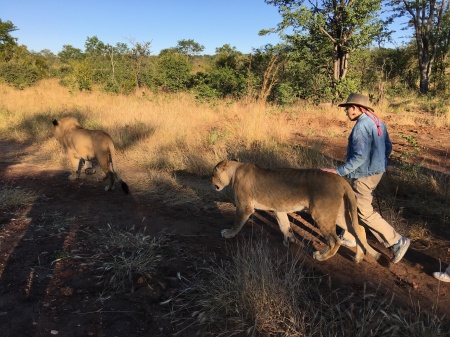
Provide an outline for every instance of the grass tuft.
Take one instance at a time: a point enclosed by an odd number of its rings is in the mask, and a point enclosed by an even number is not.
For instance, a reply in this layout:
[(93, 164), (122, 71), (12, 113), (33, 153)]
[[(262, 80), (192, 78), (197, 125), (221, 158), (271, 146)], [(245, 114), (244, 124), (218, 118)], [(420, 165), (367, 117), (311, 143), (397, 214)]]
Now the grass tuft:
[(168, 237), (165, 233), (161, 233), (155, 237), (141, 233), (134, 233), (113, 229), (110, 224), (106, 229), (100, 230), (100, 234), (93, 237), (93, 239), (98, 248), (97, 261), (99, 265), (98, 269), (102, 272), (101, 280), (103, 281), (106, 287), (112, 290), (125, 290), (129, 289), (134, 290), (135, 281), (139, 276), (143, 276), (148, 280), (152, 280), (152, 275), (156, 272), (158, 264), (163, 259), (162, 252), (165, 248), (169, 246)]
[(13, 187), (6, 185), (0, 188), (0, 207), (3, 208), (13, 210), (33, 203), (37, 200), (38, 196), (34, 192), (24, 188), (17, 187)]
[(283, 336), (299, 336), (301, 331), (306, 329), (307, 324), (300, 303), (299, 285), (309, 287), (309, 282), (305, 282), (305, 275), (302, 271), (302, 261), (291, 255), (272, 255), (267, 243), (260, 241), (256, 243), (248, 242), (237, 246), (231, 257), (231, 261), (222, 262), (205, 270), (205, 275), (201, 275), (201, 279), (190, 289), (187, 308), (191, 314), (187, 319), (191, 324), (197, 327), (203, 332), (222, 330), (218, 335), (231, 336), (243, 333), (247, 335), (278, 335), (281, 331)]
[(280, 254), (270, 249), (270, 245), (261, 240), (257, 242), (248, 241), (240, 244), (233, 250), (229, 261), (222, 261), (206, 269), (197, 282), (192, 282), (179, 298), (176, 314), (178, 318), (180, 312), (184, 312), (184, 319), (175, 321), (181, 326), (176, 336), (182, 336), (186, 329), (195, 329), (201, 335), (224, 336), (244, 335), (257, 336), (297, 336), (314, 337), (337, 336), (433, 336), (437, 337), (446, 335), (443, 322), (440, 318), (413, 305), (409, 308), (398, 306), (390, 292), (381, 293), (379, 289), (371, 292), (365, 289), (357, 294), (341, 289), (330, 292), (327, 276), (314, 276), (300, 259), (288, 252)]

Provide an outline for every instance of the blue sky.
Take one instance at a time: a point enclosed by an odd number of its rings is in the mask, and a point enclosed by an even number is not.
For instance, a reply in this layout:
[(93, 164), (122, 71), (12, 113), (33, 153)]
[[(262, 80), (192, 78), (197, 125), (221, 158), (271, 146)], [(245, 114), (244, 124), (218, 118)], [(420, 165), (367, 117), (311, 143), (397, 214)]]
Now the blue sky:
[(259, 30), (275, 27), (281, 20), (276, 7), (267, 4), (262, 0), (170, 0), (166, 1), (146, 0), (112, 0), (108, 1), (98, 0), (0, 0), (0, 18), (4, 21), (10, 20), (19, 30), (11, 34), (18, 39), (18, 43), (26, 45), (28, 49), (38, 52), (44, 49), (48, 49), (57, 55), (66, 44), (83, 50), (87, 37), (97, 36), (102, 42), (114, 45), (119, 42), (130, 44), (129, 41), (140, 42), (151, 41), (151, 54), (156, 55), (163, 49), (177, 46), (178, 40), (191, 39), (205, 47), (204, 53), (214, 55), (217, 47), (229, 44), (240, 52), (247, 53), (268, 43), (275, 44), (279, 41), (276, 34), (263, 37), (258, 35)]
[[(205, 47), (204, 53), (214, 55), (217, 47), (228, 44), (244, 53), (250, 53), (252, 49), (280, 42), (277, 35), (258, 36), (258, 32), (262, 29), (274, 28), (281, 20), (277, 7), (267, 4), (262, 0), (170, 0), (166, 1), (156, 0), (77, 0), (0, 0), (0, 20), (11, 21), (19, 30), (11, 34), (18, 39), (18, 43), (26, 45), (28, 49), (38, 52), (46, 48), (57, 54), (66, 44), (83, 50), (87, 37), (97, 36), (102, 42), (113, 45), (120, 42), (130, 45), (130, 41), (141, 43), (151, 41), (151, 55), (157, 55), (163, 49), (177, 46), (179, 40), (192, 39)], [(391, 47), (399, 47), (404, 40), (405, 32), (401, 32), (397, 23), (397, 33), (393, 35), (395, 40)]]

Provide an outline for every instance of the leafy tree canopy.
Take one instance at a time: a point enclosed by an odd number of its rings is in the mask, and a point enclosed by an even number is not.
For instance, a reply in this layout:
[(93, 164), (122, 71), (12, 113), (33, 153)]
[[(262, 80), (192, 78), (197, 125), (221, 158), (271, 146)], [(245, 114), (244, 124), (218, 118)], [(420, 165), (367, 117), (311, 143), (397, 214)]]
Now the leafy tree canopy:
[(449, 22), (448, 20), (449, 4), (447, 0), (392, 0), (387, 3), (392, 7), (393, 16), (391, 18), (407, 16), (411, 17), (409, 23), (413, 26), (416, 45), (420, 76), (420, 93), (425, 94), (428, 92), (430, 79), (438, 51), (444, 53), (448, 53), (448, 28)]
[(194, 39), (191, 39), (187, 40), (179, 40), (177, 45), (176, 50), (185, 55), (188, 57), (194, 55), (196, 55), (202, 52), (205, 48), (203, 45), (201, 45), (193, 40)]
[(98, 56), (103, 55), (105, 51), (106, 47), (106, 46), (103, 42), (99, 40), (97, 36), (92, 36), (94, 37), (88, 37), (85, 43), (85, 53), (89, 55)]
[(319, 0), (315, 1), (303, 0), (265, 0), (266, 3), (277, 6), (282, 16), (282, 20), (277, 29), (263, 30), (259, 34), (266, 34), (272, 32), (278, 32), (284, 40), (298, 48), (307, 48), (314, 52), (321, 52), (326, 48), (334, 64), (334, 80), (345, 79), (348, 67), (348, 55), (356, 49), (367, 46), (383, 33), (383, 23), (378, 16), (382, 3), (378, 0)]
[(217, 67), (221, 67), (223, 68), (228, 67), (234, 69), (238, 68), (239, 59), (242, 54), (241, 52), (237, 51), (236, 47), (232, 47), (228, 44), (225, 44), (221, 47), (216, 48), (216, 52), (215, 63)]
[(19, 29), (10, 21), (2, 21), (2, 19), (0, 19), (0, 50), (2, 50), (5, 45), (15, 45), (17, 40), (17, 38), (12, 37), (10, 33)]
[(81, 50), (72, 46), (73, 45), (63, 45), (63, 49), (58, 54), (61, 60), (62, 61), (67, 63), (70, 60), (79, 60), (83, 58), (83, 54)]

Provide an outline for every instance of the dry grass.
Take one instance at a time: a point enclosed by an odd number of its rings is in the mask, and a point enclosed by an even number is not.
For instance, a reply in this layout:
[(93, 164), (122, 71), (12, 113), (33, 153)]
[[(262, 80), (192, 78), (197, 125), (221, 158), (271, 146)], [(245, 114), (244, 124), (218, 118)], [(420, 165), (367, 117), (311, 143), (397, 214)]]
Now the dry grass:
[[(248, 241), (237, 245), (231, 256), (231, 261), (224, 261), (219, 265), (213, 265), (202, 273), (197, 281), (192, 284), (183, 294), (178, 303), (181, 306), (177, 310), (189, 312), (189, 316), (179, 322), (183, 326), (186, 322), (188, 326), (194, 326), (200, 330), (202, 334), (220, 336), (247, 335), (253, 336), (264, 335), (301, 336), (309, 324), (305, 320), (305, 316), (302, 310), (301, 295), (308, 292), (309, 285), (303, 272), (303, 263), (292, 255), (274, 256), (269, 246), (261, 241), (257, 242)], [(176, 335), (183, 335), (184, 330), (180, 329)], [(301, 293), (299, 292), (304, 287)]]
[(199, 210), (203, 204), (197, 193), (193, 189), (178, 182), (175, 176), (165, 172), (158, 172), (153, 170), (148, 172), (148, 188), (147, 195), (156, 199), (162, 200), (166, 206), (174, 208), (182, 206), (194, 210)]
[(22, 188), (18, 187), (13, 187), (5, 185), (0, 188), (0, 208), (3, 208), (13, 210), (24, 206), (29, 205), (36, 201), (38, 197), (34, 192), (27, 189)]
[(128, 231), (115, 229), (110, 224), (106, 229), (100, 230), (100, 234), (91, 236), (92, 241), (97, 248), (98, 252), (95, 256), (94, 261), (101, 273), (100, 280), (108, 291), (127, 290), (133, 291), (138, 277), (145, 277), (147, 281), (150, 281), (157, 270), (158, 263), (164, 259), (162, 252), (169, 246), (167, 234), (161, 233), (156, 236), (147, 235), (141, 232), (135, 233)]
[[(326, 105), (317, 107), (304, 103), (282, 110), (274, 106), (251, 103), (246, 101), (230, 102), (200, 103), (188, 94), (167, 95), (144, 92), (140, 95), (125, 96), (96, 92), (71, 92), (53, 79), (40, 82), (37, 86), (20, 91), (0, 85), (0, 131), (4, 137), (21, 141), (33, 141), (42, 144), (42, 158), (61, 166), (54, 151), (58, 146), (51, 136), (51, 119), (74, 115), (86, 128), (100, 128), (109, 132), (123, 156), (133, 165), (167, 171), (182, 170), (201, 175), (209, 175), (211, 168), (219, 161), (228, 157), (254, 161), (264, 166), (285, 166), (304, 167), (314, 165), (331, 164), (323, 159), (305, 160), (311, 154), (297, 158), (296, 150), (288, 146), (296, 130), (319, 129), (313, 125), (330, 125), (322, 131), (325, 136), (343, 137), (331, 128), (336, 120), (346, 121), (345, 115), (336, 106)], [(376, 107), (379, 116), (395, 115), (396, 123), (415, 124), (419, 122), (418, 116), (424, 116), (411, 111), (407, 101), (386, 105)], [(428, 123), (445, 124), (442, 119), (450, 114), (442, 113), (428, 119)]]
[[(182, 336), (185, 328), (198, 329), (200, 335), (221, 336), (245, 335), (254, 336), (294, 336), (315, 337), (338, 336), (431, 336), (445, 336), (446, 332), (439, 318), (416, 307), (411, 310), (396, 306), (391, 295), (377, 291), (370, 293), (365, 290), (362, 294), (358, 295), (343, 289), (330, 293), (327, 284), (327, 277), (318, 277), (305, 267), (302, 261), (288, 252), (281, 254), (273, 251), (269, 245), (261, 240), (254, 242), (250, 241), (238, 244), (230, 253), (230, 261), (224, 261), (209, 268), (199, 276), (199, 280), (188, 284), (186, 289), (179, 298), (174, 313), (180, 329), (176, 335)], [(180, 312), (184, 314), (183, 319), (179, 320)]]
[(104, 93), (72, 92), (58, 84), (56, 80), (41, 81), (38, 86), (19, 91), (4, 86), (0, 86), (0, 130), (4, 138), (42, 143), (42, 158), (60, 165), (54, 153), (57, 145), (51, 136), (51, 119), (66, 116), (75, 116), (86, 128), (101, 128), (109, 132), (115, 141), (117, 147), (131, 164), (165, 171), (184, 170), (201, 175), (208, 175), (215, 163), (227, 157), (250, 158), (255, 150), (259, 152), (259, 159), (267, 157), (262, 151), (270, 152), (271, 161), (262, 164), (282, 163), (297, 166), (299, 161), (282, 159), (292, 157), (279, 145), (288, 143), (295, 129), (317, 118), (343, 118), (337, 108), (331, 108), (325, 112), (320, 109), (315, 110), (308, 107), (295, 107), (288, 111), (280, 111), (273, 107), (243, 102), (220, 102), (212, 104), (200, 103), (187, 94), (169, 95), (154, 95), (150, 93), (140, 96), (128, 96), (112, 95)]
[(427, 228), (426, 224), (414, 224), (409, 227), (408, 237), (412, 240), (430, 240), (431, 236), (431, 231)]
[(380, 116), (384, 116), (388, 115), (395, 116), (395, 122), (404, 125), (428, 125), (438, 127), (446, 127), (450, 126), (450, 110), (448, 100), (438, 97), (430, 99), (429, 97), (416, 97), (407, 99), (392, 98), (392, 100), (386, 101), (378, 106), (376, 107), (376, 111)]

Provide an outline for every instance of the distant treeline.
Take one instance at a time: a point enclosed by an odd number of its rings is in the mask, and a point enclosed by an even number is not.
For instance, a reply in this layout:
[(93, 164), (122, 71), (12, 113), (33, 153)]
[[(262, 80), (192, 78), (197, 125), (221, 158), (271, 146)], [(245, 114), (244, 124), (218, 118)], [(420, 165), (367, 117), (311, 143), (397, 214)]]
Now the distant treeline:
[[(199, 55), (205, 48), (193, 40), (181, 40), (176, 47), (163, 50), (157, 55), (151, 55), (151, 42), (138, 42), (118, 43), (114, 46), (102, 42), (95, 36), (86, 38), (84, 51), (67, 44), (57, 55), (47, 50), (32, 52), (11, 37), (10, 33), (17, 29), (10, 21), (0, 21), (0, 80), (20, 89), (28, 87), (45, 78), (56, 78), (71, 90), (93, 90), (94, 88), (117, 94), (128, 94), (144, 89), (156, 92), (169, 92), (190, 91), (200, 100), (212, 100), (220, 98), (240, 99), (244, 97), (263, 102), (271, 102), (282, 105), (295, 103), (299, 99), (316, 103), (341, 101), (351, 92), (364, 92), (369, 94), (374, 101), (381, 101), (385, 95), (407, 97), (421, 92), (421, 78), (420, 69), (417, 65), (417, 44), (413, 42), (398, 48), (358, 48), (347, 54), (345, 73), (336, 77), (336, 63), (330, 62), (332, 53), (325, 44), (323, 49), (303, 44), (284, 43), (276, 46), (269, 45), (255, 50), (249, 54), (244, 54), (227, 44), (217, 49), (215, 55)], [(432, 75), (427, 94), (447, 97), (449, 93), (446, 57), (434, 59)]]

